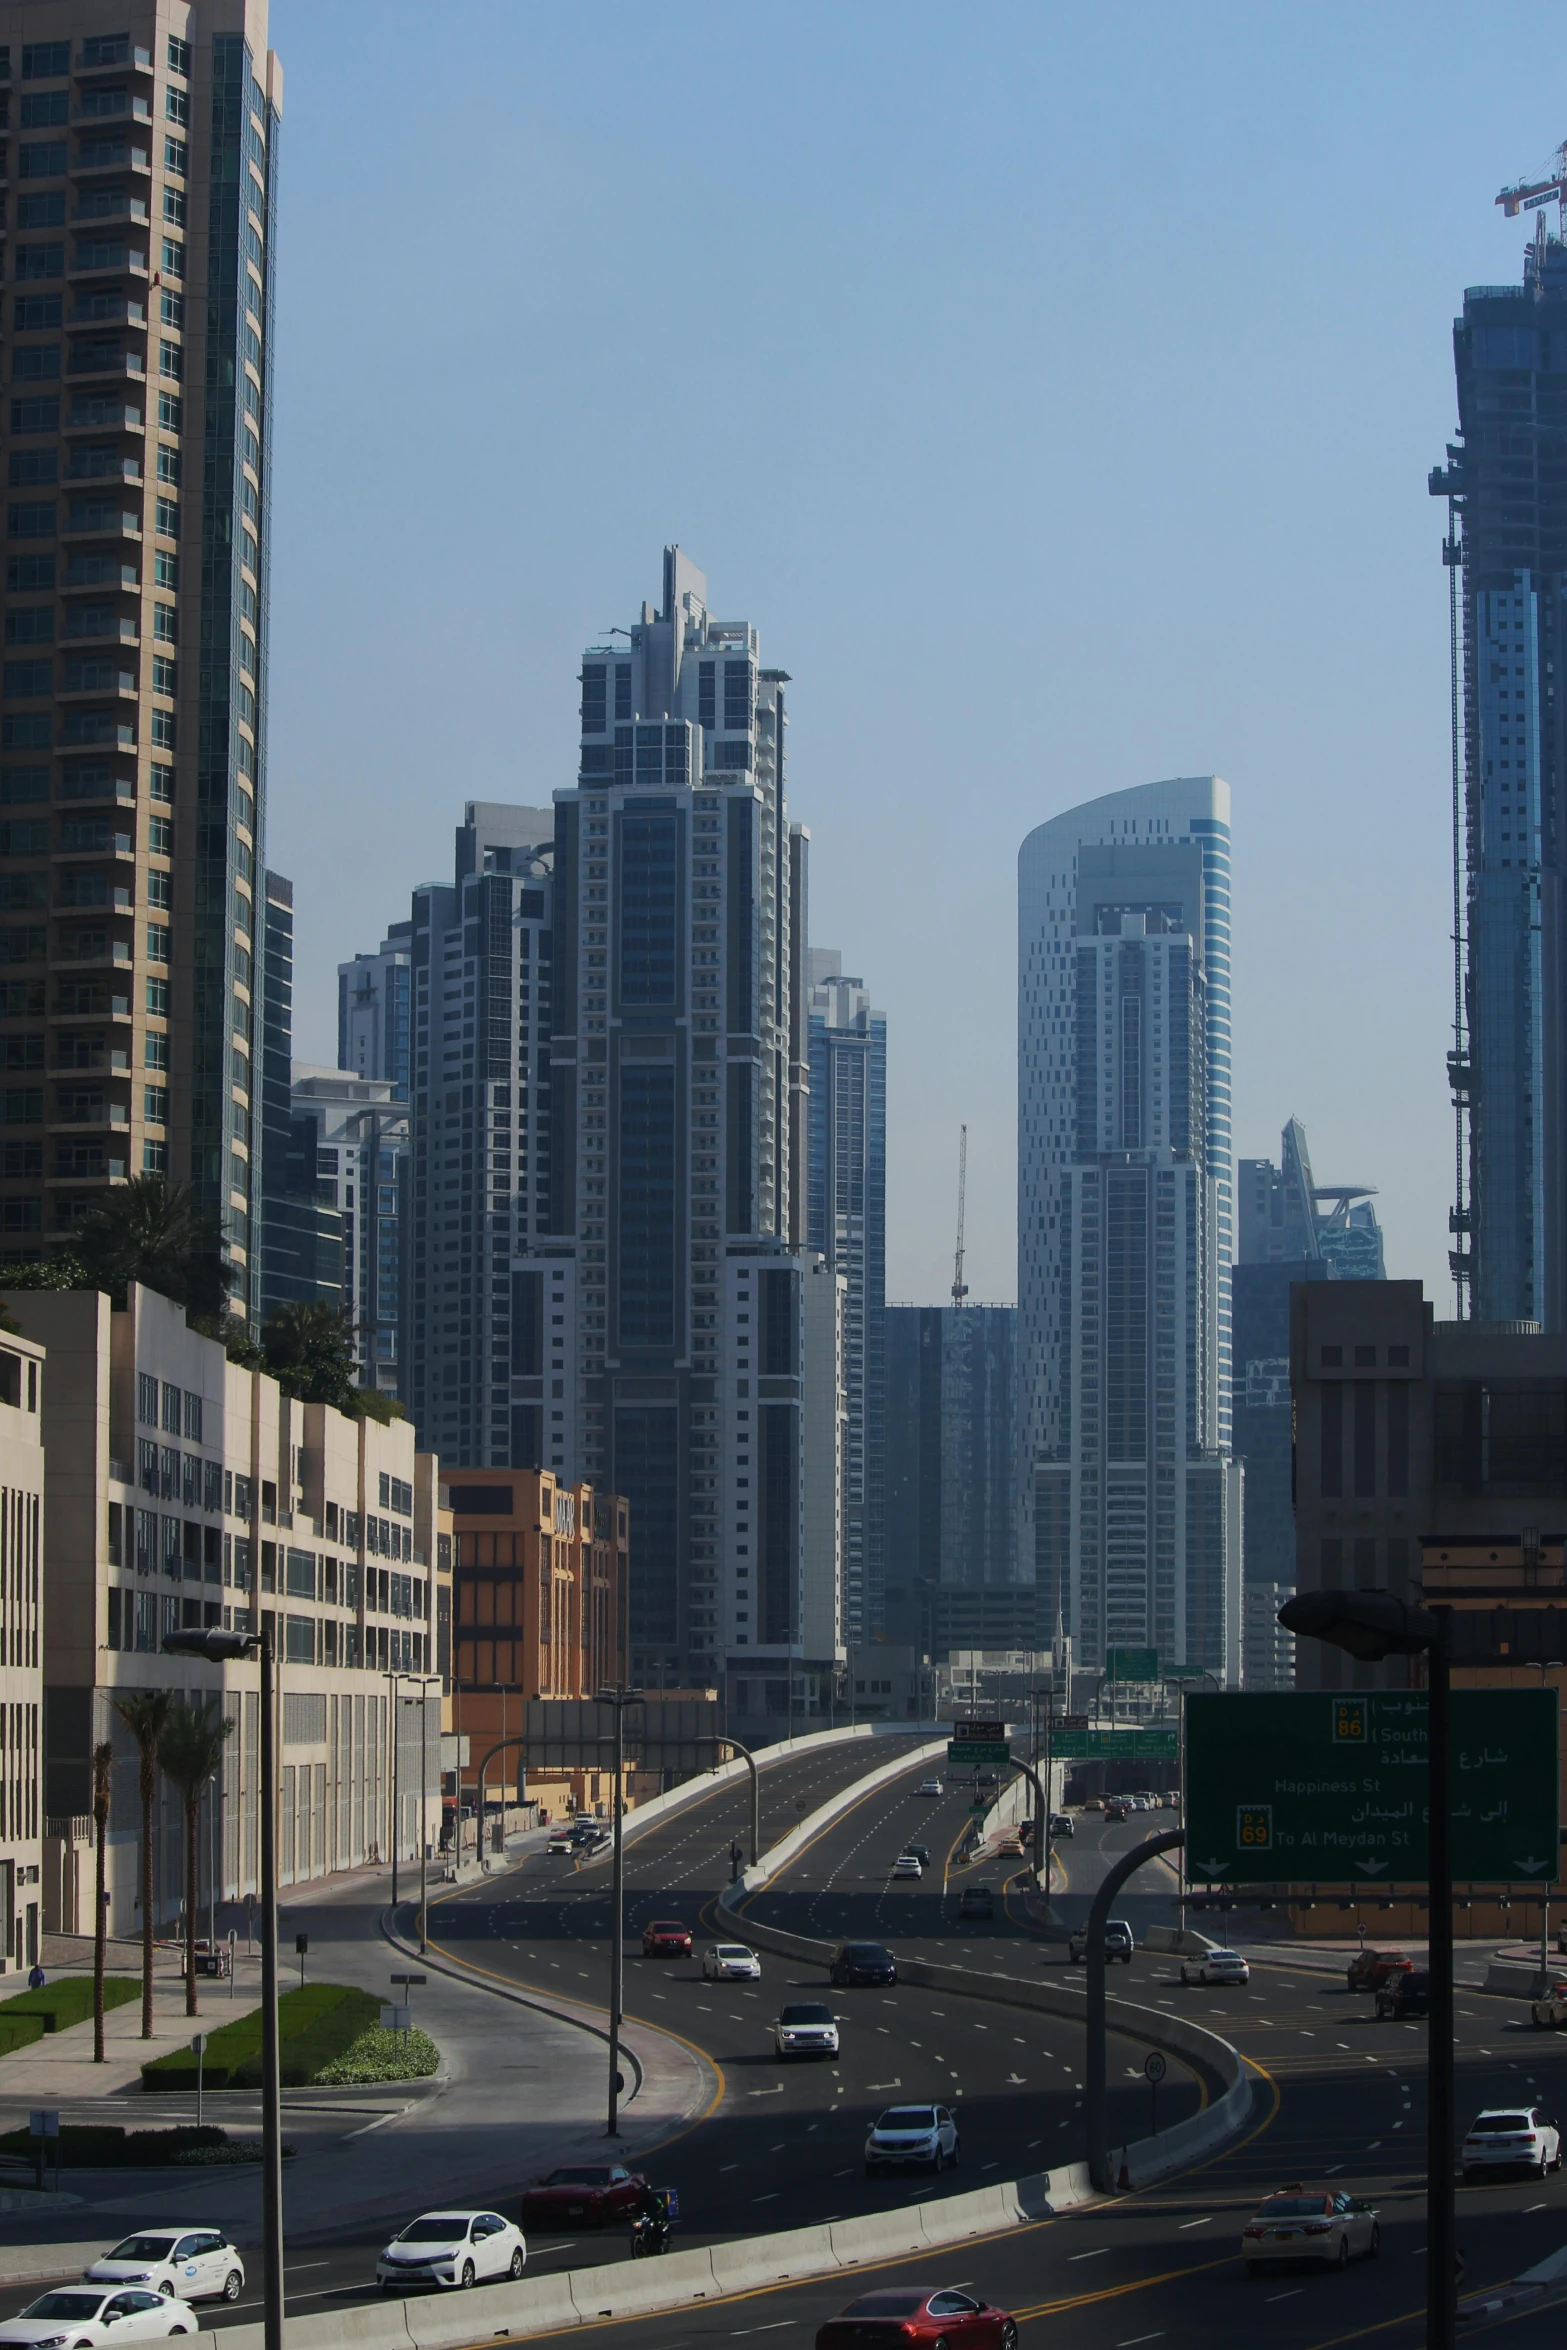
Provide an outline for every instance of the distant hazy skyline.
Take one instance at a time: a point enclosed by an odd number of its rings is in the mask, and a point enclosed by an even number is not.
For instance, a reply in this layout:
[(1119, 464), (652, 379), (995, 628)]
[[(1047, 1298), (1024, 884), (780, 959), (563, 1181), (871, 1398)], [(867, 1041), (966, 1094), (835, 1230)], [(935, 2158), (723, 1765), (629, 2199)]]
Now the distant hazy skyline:
[(1445, 1315), (1452, 1137), (1443, 1066), (1450, 1012), (1446, 587), (1426, 475), (1454, 428), (1450, 329), (1465, 283), (1516, 280), (1525, 236), (1491, 201), (1567, 133), (1538, 45), (1539, 14), (1512, 7), (822, 6), (654, 16), (632, 7), (274, 0), (270, 38), (284, 58), (268, 858), (297, 883), (296, 1053), (335, 1059), (335, 965), (404, 912), (414, 883), (446, 872), (464, 798), (542, 802), (573, 778), (579, 651), (658, 593), (660, 548), (677, 539), (709, 575), (715, 611), (756, 621), (767, 661), (791, 670), (790, 806), (813, 832), (810, 933), (866, 981), (889, 1022), (888, 1297), (938, 1301), (950, 1287), (959, 1121), (969, 1123), (968, 1279), (975, 1298), (1015, 1297), (1015, 857), (1029, 829), (1088, 797), (1177, 774), (1220, 773), (1234, 792), (1235, 1150), (1270, 1157), (1288, 1115), (1304, 1120), (1321, 1177), (1376, 1183), (1390, 1274), (1421, 1276)]

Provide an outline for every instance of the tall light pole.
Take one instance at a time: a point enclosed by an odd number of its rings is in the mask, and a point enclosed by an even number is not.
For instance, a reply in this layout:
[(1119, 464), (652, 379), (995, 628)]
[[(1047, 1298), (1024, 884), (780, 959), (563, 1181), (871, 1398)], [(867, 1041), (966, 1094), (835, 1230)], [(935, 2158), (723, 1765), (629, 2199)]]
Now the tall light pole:
[(217, 1627), (168, 1632), (163, 1639), (163, 1651), (220, 1664), (260, 1654), (260, 1861), (262, 1916), (262, 2157), (265, 2350), (284, 2350), (284, 2298), (277, 1958), (277, 1772), (276, 1703), (272, 1616), (264, 1613), (260, 1633), (229, 1631)]
[(597, 1702), (614, 1708), (613, 1772), (614, 1776), (609, 2064), (607, 2136), (618, 2137), (619, 2067), (623, 1985), (623, 1832), (624, 1710), (643, 1701), (642, 1691), (619, 1684), (596, 1691)]
[(1450, 1693), (1449, 1608), (1424, 1609), (1387, 1593), (1319, 1590), (1299, 1595), (1280, 1608), (1277, 1621), (1294, 1634), (1318, 1639), (1368, 1663), (1424, 1653), (1428, 1661), (1428, 2066), (1426, 2324), (1426, 2350), (1454, 2350), (1456, 2331), (1454, 2132), (1454, 2014), (1450, 1762)]

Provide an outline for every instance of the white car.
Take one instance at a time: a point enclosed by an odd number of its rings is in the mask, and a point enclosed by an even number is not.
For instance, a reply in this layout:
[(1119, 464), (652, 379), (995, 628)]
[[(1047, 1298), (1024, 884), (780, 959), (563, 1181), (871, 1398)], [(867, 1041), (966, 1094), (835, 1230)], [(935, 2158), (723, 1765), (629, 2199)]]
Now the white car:
[(744, 1945), (709, 1945), (704, 1950), (702, 1960), (703, 1979), (713, 1981), (736, 1980), (761, 1980), (760, 1962), (755, 1952)]
[(920, 1797), (941, 1798), (944, 1794), (943, 1781), (937, 1776), (922, 1781), (915, 1792)]
[(867, 2136), (864, 2151), (865, 2175), (874, 2176), (887, 2168), (924, 2167), (939, 2172), (950, 2164), (956, 2168), (960, 2150), (959, 2132), (949, 2110), (936, 2104), (897, 2106), (883, 2113)]
[(117, 2285), (142, 2285), (189, 2303), (210, 2297), (236, 2303), (245, 2285), (245, 2266), (237, 2250), (221, 2231), (184, 2224), (142, 2231), (126, 2238), (83, 2271), (84, 2281), (106, 2287)]
[(1196, 1960), (1182, 1960), (1179, 1978), (1183, 1984), (1245, 1984), (1249, 1982), (1249, 1964), (1239, 1953), (1228, 1949), (1212, 1949)]
[(838, 2019), (828, 2007), (818, 2001), (785, 2004), (772, 2028), (777, 2056), (781, 2059), (797, 2055), (837, 2057), (840, 2051)]
[(1559, 2130), (1540, 2107), (1525, 2109), (1486, 2109), (1475, 2118), (1463, 2142), (1461, 2153), (1462, 2175), (1466, 2183), (1485, 2170), (1531, 2169), (1543, 2179), (1548, 2171), (1562, 2168), (1562, 2146)]
[(906, 1852), (899, 1855), (893, 1865), (890, 1873), (893, 1879), (910, 1879), (919, 1880), (923, 1874), (922, 1865), (917, 1855)]
[(492, 2211), (432, 2211), (414, 2220), (385, 2248), (377, 2262), (377, 2283), (384, 2292), (417, 2284), (464, 2288), (501, 2276), (522, 2277), (526, 2259), (526, 2243), (520, 2228)]
[(576, 1841), (571, 1824), (559, 1825), (552, 1830), (547, 1842), (546, 1850), (548, 1855), (571, 1855), (576, 1850)]
[(166, 2338), (173, 2335), (195, 2335), (201, 2321), (186, 2302), (140, 2287), (107, 2288), (84, 2284), (47, 2291), (15, 2317), (0, 2323), (0, 2344), (26, 2346), (26, 2350), (96, 2350), (96, 2345), (138, 2338)]
[(1291, 2186), (1265, 2199), (1242, 2230), (1241, 2249), (1250, 2275), (1260, 2275), (1274, 2262), (1304, 2261), (1343, 2269), (1355, 2257), (1376, 2258), (1381, 2243), (1378, 2213), (1371, 2204), (1344, 2193)]

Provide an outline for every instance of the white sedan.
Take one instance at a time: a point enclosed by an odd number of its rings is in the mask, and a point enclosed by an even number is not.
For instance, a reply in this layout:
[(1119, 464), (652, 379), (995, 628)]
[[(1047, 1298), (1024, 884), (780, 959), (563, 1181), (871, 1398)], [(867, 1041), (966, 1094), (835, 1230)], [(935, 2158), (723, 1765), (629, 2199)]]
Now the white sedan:
[(709, 1945), (703, 1950), (702, 1971), (705, 1980), (713, 1981), (736, 1980), (761, 1980), (760, 1962), (755, 1952), (744, 1945)]
[(894, 1880), (912, 1879), (919, 1880), (922, 1876), (922, 1865), (917, 1855), (906, 1852), (899, 1855), (893, 1864), (890, 1874)]
[(1528, 2169), (1536, 2171), (1541, 2179), (1562, 2167), (1562, 2143), (1558, 2129), (1541, 2108), (1522, 2109), (1489, 2109), (1478, 2114), (1463, 2142), (1460, 2165), (1465, 2183), (1485, 2170)]
[(141, 2231), (126, 2238), (83, 2271), (85, 2281), (107, 2287), (114, 2285), (144, 2285), (161, 2294), (190, 2302), (212, 2297), (236, 2303), (245, 2285), (245, 2268), (239, 2253), (223, 2232), (186, 2224)]
[(0, 2344), (25, 2346), (25, 2350), (96, 2350), (97, 2345), (137, 2338), (166, 2338), (173, 2335), (195, 2335), (201, 2323), (187, 2303), (140, 2287), (112, 2290), (84, 2284), (47, 2291), (17, 2316), (0, 2323)]
[(1249, 1982), (1249, 1964), (1238, 1952), (1226, 1949), (1212, 1949), (1195, 1960), (1182, 1960), (1179, 1978), (1183, 1984), (1245, 1984)]
[(938, 1777), (932, 1777), (922, 1781), (916, 1790), (916, 1794), (921, 1797), (940, 1798), (945, 1794), (942, 1780)]
[(1380, 2247), (1379, 2217), (1375, 2207), (1344, 2192), (1308, 2191), (1297, 2184), (1266, 2198), (1243, 2228), (1241, 2250), (1251, 2276), (1262, 2274), (1272, 2263), (1301, 2261), (1343, 2269), (1356, 2257), (1376, 2258)]
[(377, 2263), (377, 2283), (384, 2292), (420, 2283), (463, 2289), (502, 2276), (521, 2278), (526, 2260), (526, 2243), (520, 2228), (492, 2211), (433, 2211), (416, 2218), (385, 2248)]

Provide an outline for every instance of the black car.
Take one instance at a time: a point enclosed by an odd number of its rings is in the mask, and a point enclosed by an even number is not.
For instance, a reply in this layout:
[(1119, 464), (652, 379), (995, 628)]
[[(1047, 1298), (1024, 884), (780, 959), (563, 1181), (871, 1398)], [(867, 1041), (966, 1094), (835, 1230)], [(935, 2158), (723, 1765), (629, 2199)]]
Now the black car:
[(987, 1885), (975, 1884), (964, 1888), (960, 1900), (958, 1914), (960, 1920), (975, 1919), (992, 1920), (994, 1916), (994, 1902), (991, 1890)]
[(831, 1963), (830, 1977), (834, 1986), (859, 1987), (870, 1985), (895, 1985), (897, 1978), (895, 1963), (890, 1953), (882, 1946), (867, 1942), (851, 1942), (838, 1946)]
[[(1108, 1919), (1105, 1924), (1104, 1941), (1107, 1964), (1120, 1960), (1130, 1964), (1135, 1950), (1131, 1926), (1124, 1920)], [(1072, 1929), (1069, 1936), (1068, 1954), (1071, 1963), (1086, 1962), (1088, 1931), (1086, 1923)]]
[(928, 1847), (919, 1842), (909, 1841), (903, 1848), (904, 1852), (915, 1857), (920, 1861), (922, 1868), (929, 1869), (932, 1865), (931, 1855)]
[(1398, 1972), (1376, 1990), (1375, 2011), (1379, 2018), (1399, 2019), (1429, 2013), (1429, 1972), (1421, 1968)]

